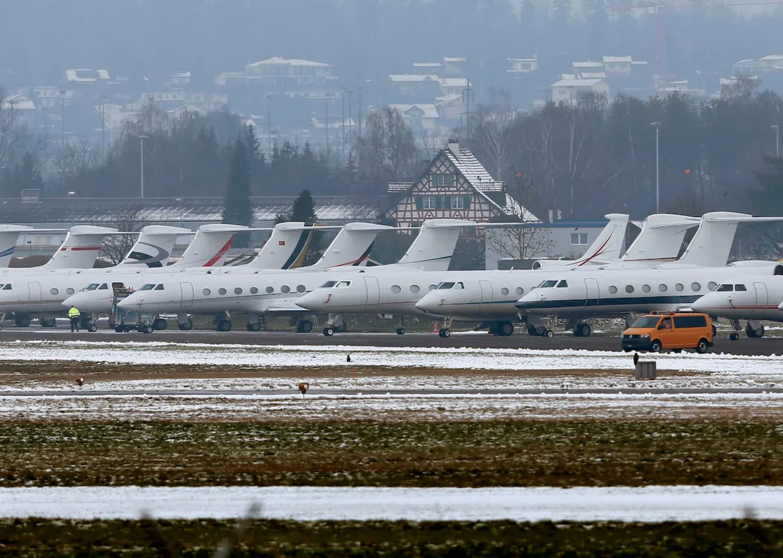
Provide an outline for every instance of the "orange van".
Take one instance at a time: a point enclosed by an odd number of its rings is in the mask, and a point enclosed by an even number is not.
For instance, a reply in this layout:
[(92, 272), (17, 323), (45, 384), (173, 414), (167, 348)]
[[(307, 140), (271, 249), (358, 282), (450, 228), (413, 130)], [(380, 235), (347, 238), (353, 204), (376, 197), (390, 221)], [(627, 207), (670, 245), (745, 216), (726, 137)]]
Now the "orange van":
[(624, 331), (622, 337), (622, 350), (627, 351), (636, 350), (656, 352), (667, 350), (678, 352), (684, 349), (694, 349), (699, 353), (706, 353), (709, 347), (713, 346), (713, 328), (710, 316), (706, 314), (689, 312), (671, 312), (667, 313), (651, 313), (638, 318), (631, 327)]

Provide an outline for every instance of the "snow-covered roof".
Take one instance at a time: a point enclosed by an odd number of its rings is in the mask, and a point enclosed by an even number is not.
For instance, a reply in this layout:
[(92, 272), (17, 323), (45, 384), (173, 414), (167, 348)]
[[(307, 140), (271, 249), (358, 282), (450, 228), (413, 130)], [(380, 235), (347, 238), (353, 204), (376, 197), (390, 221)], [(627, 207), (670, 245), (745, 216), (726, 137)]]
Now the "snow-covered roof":
[(601, 80), (607, 77), (606, 73), (601, 71), (596, 72), (581, 72), (580, 74), (582, 79), (596, 79)]
[(288, 59), (280, 57), (274, 57), (250, 64), (247, 67), (256, 67), (264, 65), (276, 65), (281, 64), (295, 66), (327, 67), (330, 67), (330, 64), (300, 59)]
[(110, 78), (108, 71), (103, 69), (94, 70), (92, 69), (69, 69), (65, 71), (67, 81), (76, 82), (95, 82), (99, 80), (109, 80)]
[(603, 56), (602, 59), (604, 63), (632, 63), (632, 56)]
[(1, 108), (4, 110), (12, 109), (17, 110), (35, 110), (36, 108), (34, 102), (24, 95), (18, 94), (17, 95), (13, 95), (4, 99)]
[(422, 111), (421, 118), (438, 118), (439, 115), (434, 104), (390, 104), (389, 108), (397, 110), (403, 114), (406, 114), (413, 109), (416, 108)]
[(772, 54), (774, 55), (768, 55), (761, 58), (760, 61), (768, 62), (783, 61), (783, 54), (776, 54), (778, 55)]
[(439, 68), (443, 66), (443, 64), (442, 63), (434, 62), (421, 62), (419, 63), (414, 63), (413, 66), (419, 68), (419, 67), (424, 68)]
[(401, 74), (393, 74), (389, 76), (391, 81), (396, 82), (402, 83), (407, 82), (423, 82), (428, 81), (437, 82), (439, 79), (437, 75)]
[(472, 85), (467, 78), (457, 77), (451, 77), (449, 78), (442, 78), (439, 80), (442, 87), (469, 87)]
[(436, 101), (437, 101), (436, 105), (438, 107), (447, 105), (457, 100), (463, 101), (463, 95), (459, 94), (451, 94), (449, 95), (436, 97)]
[(572, 68), (603, 68), (603, 62), (583, 61), (585, 62), (572, 62)]
[(562, 79), (552, 84), (552, 87), (593, 87), (603, 81), (600, 79)]
[(456, 63), (465, 62), (468, 60), (464, 57), (444, 57), (444, 62), (447, 63)]

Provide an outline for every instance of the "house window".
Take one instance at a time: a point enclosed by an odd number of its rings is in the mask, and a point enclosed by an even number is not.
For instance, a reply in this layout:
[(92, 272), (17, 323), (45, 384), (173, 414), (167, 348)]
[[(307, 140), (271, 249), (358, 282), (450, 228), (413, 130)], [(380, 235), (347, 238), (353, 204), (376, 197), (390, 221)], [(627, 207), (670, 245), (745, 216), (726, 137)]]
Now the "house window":
[(588, 233), (571, 233), (571, 245), (588, 245)]
[(437, 177), (437, 181), (436, 185), (439, 187), (448, 187), (454, 185), (454, 176), (450, 174), (438, 174)]
[(432, 196), (428, 196), (423, 198), (423, 209), (428, 210), (432, 210), (436, 209), (436, 197)]
[(450, 208), (453, 209), (464, 209), (464, 198), (461, 196), (452, 196), (450, 199)]

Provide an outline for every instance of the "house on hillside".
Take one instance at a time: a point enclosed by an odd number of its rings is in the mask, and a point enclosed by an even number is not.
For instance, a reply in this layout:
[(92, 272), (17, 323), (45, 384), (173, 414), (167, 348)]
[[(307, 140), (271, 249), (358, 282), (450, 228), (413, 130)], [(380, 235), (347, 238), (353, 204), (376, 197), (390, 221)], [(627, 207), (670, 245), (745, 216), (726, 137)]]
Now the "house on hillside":
[(399, 111), (407, 125), (415, 132), (422, 131), (433, 131), (437, 128), (438, 122), (439, 114), (434, 104), (391, 104), (388, 108)]
[(569, 76), (567, 79), (562, 79), (551, 85), (551, 100), (555, 103), (563, 102), (573, 104), (579, 100), (580, 95), (601, 95), (609, 98), (610, 89), (608, 84), (604, 81), (600, 79), (580, 79)]
[(486, 170), (469, 149), (461, 148), (457, 140), (450, 140), (446, 148), (439, 151), (422, 174), (414, 182), (394, 182), (387, 185), (391, 203), (384, 216), (393, 221), (401, 228), (418, 227), (424, 220), (441, 218), (464, 219), (486, 223), (500, 218), (507, 219), (513, 215), (515, 203), (506, 192), (505, 183), (497, 180)]

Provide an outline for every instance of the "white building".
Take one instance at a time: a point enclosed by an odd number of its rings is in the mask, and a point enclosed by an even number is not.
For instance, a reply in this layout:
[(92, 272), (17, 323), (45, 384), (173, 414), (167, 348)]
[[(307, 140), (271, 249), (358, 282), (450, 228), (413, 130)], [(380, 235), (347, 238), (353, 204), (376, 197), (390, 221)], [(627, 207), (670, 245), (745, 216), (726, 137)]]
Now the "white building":
[(607, 75), (630, 75), (633, 61), (631, 56), (602, 56), (603, 64), (603, 69)]
[(537, 57), (534, 55), (533, 57), (528, 59), (516, 58), (507, 58), (508, 69), (506, 71), (510, 74), (526, 74), (538, 70)]
[(326, 63), (297, 59), (288, 59), (280, 57), (275, 57), (250, 64), (246, 66), (246, 77), (249, 83), (259, 83), (271, 89), (279, 89), (305, 87), (315, 87), (324, 86), (328, 79), (332, 78), (332, 66)]
[(437, 74), (442, 72), (444, 68), (442, 63), (434, 62), (420, 62), (413, 64), (413, 73), (415, 74), (430, 75)]
[(463, 57), (444, 57), (444, 74), (448, 76), (462, 75), (466, 72), (467, 59)]
[(459, 121), (461, 117), (461, 115), (467, 111), (466, 98), (462, 93), (436, 97), (436, 108), (440, 117), (446, 120)]
[(443, 95), (449, 95), (462, 94), (464, 90), (472, 86), (472, 85), (467, 78), (453, 77), (448, 77), (446, 78), (440, 78), (439, 81)]
[(67, 82), (75, 84), (86, 84), (107, 83), (111, 81), (111, 79), (108, 71), (104, 69), (92, 70), (94, 69), (70, 69), (65, 71), (65, 78)]
[(408, 126), (414, 131), (434, 131), (437, 129), (439, 116), (438, 110), (434, 104), (390, 104), (389, 108), (399, 111)]
[(564, 102), (573, 104), (578, 101), (581, 95), (591, 95), (602, 96), (609, 98), (610, 89), (608, 84), (604, 81), (600, 79), (562, 79), (551, 85), (551, 100), (556, 103)]

